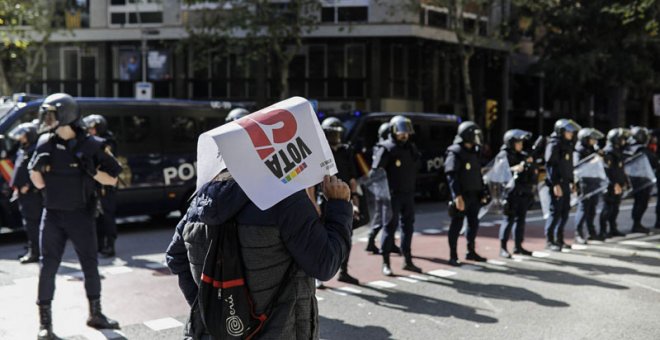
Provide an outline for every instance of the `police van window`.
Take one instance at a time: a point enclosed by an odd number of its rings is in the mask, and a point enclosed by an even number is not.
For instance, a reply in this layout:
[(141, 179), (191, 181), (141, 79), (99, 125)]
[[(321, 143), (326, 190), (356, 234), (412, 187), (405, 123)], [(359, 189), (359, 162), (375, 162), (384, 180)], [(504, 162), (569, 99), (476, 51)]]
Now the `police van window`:
[(121, 118), (118, 116), (112, 116), (107, 115), (103, 116), (105, 117), (108, 123), (108, 130), (113, 133), (115, 139), (118, 143), (122, 143), (124, 141), (124, 137), (125, 135), (123, 127), (121, 123)]
[(165, 138), (162, 134), (155, 111), (153, 115), (148, 114), (136, 115), (128, 114), (122, 117), (124, 129), (122, 139), (123, 143), (119, 145), (120, 152), (133, 153), (148, 153), (152, 154), (161, 152), (161, 137)]
[(126, 129), (126, 143), (138, 143), (143, 142), (147, 138), (151, 130), (151, 126), (150, 117), (134, 115), (130, 116), (124, 117), (124, 122)]
[(171, 118), (171, 134), (172, 138), (175, 143), (195, 143), (197, 139), (199, 129), (197, 122), (193, 117), (176, 116)]

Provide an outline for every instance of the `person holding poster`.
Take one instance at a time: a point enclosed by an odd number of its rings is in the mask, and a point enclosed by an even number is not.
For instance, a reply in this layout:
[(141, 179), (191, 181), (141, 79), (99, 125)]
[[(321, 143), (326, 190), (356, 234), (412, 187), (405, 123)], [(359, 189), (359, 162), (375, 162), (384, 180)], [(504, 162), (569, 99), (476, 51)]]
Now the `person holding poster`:
[(533, 189), (536, 183), (537, 169), (533, 164), (533, 160), (527, 153), (523, 151), (524, 146), (524, 142), (530, 139), (532, 134), (530, 132), (518, 129), (514, 129), (506, 132), (504, 136), (504, 143), (501, 150), (495, 159), (506, 158), (511, 170), (513, 173), (513, 180), (511, 184), (506, 186), (505, 201), (503, 208), (503, 212), (506, 216), (506, 223), (502, 223), (500, 230), (500, 241), (501, 245), (500, 256), (506, 258), (512, 257), (507, 248), (507, 243), (513, 228), (515, 245), (512, 253), (529, 256), (533, 254), (522, 247), (527, 212), (533, 199)]
[[(635, 126), (630, 129), (631, 135), (626, 153), (631, 156), (638, 154), (642, 154), (646, 156), (654, 172), (654, 174), (658, 167), (658, 160), (655, 154), (647, 147), (650, 140), (650, 134), (647, 128), (638, 126)], [(643, 216), (648, 207), (648, 204), (654, 187), (650, 184), (648, 187), (638, 190), (634, 194), (634, 202), (631, 216), (633, 220), (633, 226), (631, 232), (636, 233), (648, 233), (649, 229), (643, 226), (641, 222)], [(639, 183), (632, 182), (633, 187), (637, 187)], [(639, 179), (633, 177), (630, 181), (639, 181)]]
[[(314, 279), (329, 280), (336, 274), (347, 255), (350, 244), (353, 210), (350, 200), (351, 192), (347, 184), (331, 175), (337, 172), (331, 150), (310, 104), (304, 98), (294, 97), (202, 134), (198, 142), (197, 162), (198, 166), (197, 192), (185, 216), (178, 225), (166, 253), (168, 266), (179, 278), (179, 285), (184, 296), (191, 306), (198, 295), (200, 277), (191, 273), (201, 273), (208, 244), (204, 233), (192, 232), (207, 227), (236, 223), (246, 286), (250, 293), (257, 315), (261, 315), (272, 305), (268, 320), (258, 337), (278, 339), (319, 339), (318, 311)], [(323, 221), (304, 189), (322, 182), (323, 195), (326, 199)], [(195, 325), (194, 311), (188, 325)]]
[[(596, 209), (601, 195), (595, 194), (590, 197), (580, 201), (578, 204), (577, 213), (575, 217), (576, 228), (575, 243), (580, 244), (587, 244), (587, 236), (584, 232), (585, 223), (587, 228), (589, 240), (599, 240), (595, 228)], [(598, 141), (605, 137), (603, 133), (593, 128), (583, 128), (578, 133), (578, 141), (574, 153), (574, 161), (577, 165), (586, 160), (594, 154), (598, 153)], [(601, 186), (601, 182), (598, 178), (585, 177), (580, 179), (578, 175), (579, 187), (582, 195), (590, 194), (598, 190)]]
[(391, 136), (378, 151), (378, 154), (374, 156), (373, 169), (381, 168), (386, 171), (391, 195), (392, 216), (389, 222), (385, 227), (382, 237), (381, 253), (383, 257), (382, 273), (387, 276), (393, 275), (390, 265), (390, 254), (393, 249), (396, 231), (401, 223), (402, 234), (401, 241), (401, 250), (405, 259), (403, 270), (421, 273), (421, 269), (413, 264), (411, 250), (411, 246), (415, 220), (414, 199), (416, 184), (417, 163), (420, 156), (416, 146), (410, 139), (410, 135), (415, 133), (412, 124), (409, 118), (402, 116), (395, 116), (390, 121)]
[(604, 206), (600, 216), (600, 238), (603, 239), (610, 237), (625, 236), (617, 228), (617, 220), (623, 192), (623, 188), (627, 185), (627, 177), (624, 168), (624, 163), (625, 157), (623, 152), (630, 133), (628, 129), (620, 128), (616, 128), (609, 131), (607, 135), (607, 145), (603, 150), (605, 155), (603, 155), (606, 174), (609, 180), (609, 186), (603, 197)]
[(576, 133), (582, 128), (571, 119), (559, 119), (554, 126), (554, 132), (550, 137), (546, 147), (545, 156), (547, 175), (545, 181), (550, 193), (550, 216), (547, 218), (545, 226), (546, 248), (553, 251), (560, 251), (564, 248), (571, 248), (564, 241), (564, 227), (568, 220), (570, 211), (570, 197), (571, 193), (575, 188), (573, 170), (574, 172), (573, 155), (574, 147), (573, 140)]

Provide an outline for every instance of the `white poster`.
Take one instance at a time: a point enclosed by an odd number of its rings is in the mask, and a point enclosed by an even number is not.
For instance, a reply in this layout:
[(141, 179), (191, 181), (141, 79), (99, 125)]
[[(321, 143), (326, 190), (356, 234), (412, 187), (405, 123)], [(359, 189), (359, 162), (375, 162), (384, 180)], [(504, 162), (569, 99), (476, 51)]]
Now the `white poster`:
[(332, 153), (312, 106), (305, 98), (293, 97), (251, 114), (241, 119), (224, 125), (200, 135), (198, 146), (198, 188), (211, 179), (225, 166), (250, 199), (262, 210), (266, 210), (292, 194), (320, 183), (325, 175), (335, 175), (337, 171)]

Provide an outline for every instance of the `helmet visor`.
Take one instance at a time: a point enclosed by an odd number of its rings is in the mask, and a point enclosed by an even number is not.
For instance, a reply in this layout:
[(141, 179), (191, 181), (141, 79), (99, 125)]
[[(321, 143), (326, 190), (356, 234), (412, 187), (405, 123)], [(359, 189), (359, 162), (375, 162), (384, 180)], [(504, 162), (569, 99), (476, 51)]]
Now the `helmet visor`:
[(54, 106), (45, 104), (40, 107), (39, 114), (39, 124), (38, 133), (42, 133), (49, 132), (57, 128), (60, 123), (57, 118), (57, 111)]
[(476, 129), (475, 131), (474, 129), (474, 144), (481, 146), (483, 142), (483, 135), (481, 130), (480, 129)]
[(342, 129), (327, 129), (324, 131), (327, 139), (330, 145), (336, 145), (341, 143), (342, 141)]
[(399, 120), (393, 123), (392, 128), (392, 129), (395, 134), (400, 133), (414, 134), (415, 132), (412, 124), (411, 121), (406, 119), (407, 120)]

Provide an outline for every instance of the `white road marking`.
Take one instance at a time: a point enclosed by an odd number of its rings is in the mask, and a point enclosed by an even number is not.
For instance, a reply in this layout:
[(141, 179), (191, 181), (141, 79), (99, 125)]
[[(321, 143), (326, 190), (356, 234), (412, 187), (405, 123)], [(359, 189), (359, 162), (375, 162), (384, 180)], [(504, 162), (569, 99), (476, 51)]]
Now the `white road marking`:
[(106, 329), (100, 330), (95, 330), (89, 329), (82, 334), (86, 339), (91, 340), (96, 340), (117, 339), (126, 338), (125, 334), (118, 330), (110, 330)]
[(157, 320), (145, 321), (143, 324), (151, 329), (155, 331), (159, 331), (172, 328), (183, 326), (183, 324), (174, 318), (168, 317), (169, 318), (155, 319)]
[(387, 281), (379, 280), (377, 281), (375, 281), (367, 283), (368, 285), (383, 288), (393, 288), (397, 286), (396, 284)]
[(619, 242), (621, 244), (635, 246), (645, 248), (656, 248), (656, 245), (651, 243), (642, 241), (634, 240), (628, 240)]
[(534, 251), (532, 255), (533, 257), (542, 258), (549, 257), (550, 255), (549, 253), (545, 252), (538, 251)]
[(358, 294), (362, 293), (362, 291), (358, 289), (351, 287), (341, 287), (337, 289), (343, 292), (345, 292), (351, 294)]
[(506, 262), (504, 261), (492, 259), (488, 259), (490, 260), (487, 260), (487, 263), (499, 266), (506, 266)]
[(167, 268), (167, 266), (163, 263), (148, 263), (144, 266), (150, 269), (160, 269)]
[(406, 277), (397, 277), (397, 279), (405, 282), (412, 283), (416, 283), (420, 282), (418, 280)]
[(101, 273), (107, 275), (114, 275), (128, 273), (132, 272), (133, 270), (132, 268), (124, 266), (114, 266), (110, 267), (102, 268)]
[(588, 247), (587, 245), (575, 244), (574, 244), (570, 247), (574, 250), (584, 250), (588, 249)]
[(444, 232), (444, 230), (435, 228), (428, 228), (422, 230), (422, 234), (429, 235), (436, 235), (440, 234)]
[(482, 267), (480, 266), (468, 264), (462, 264), (460, 268), (467, 270), (474, 271), (478, 271), (482, 269)]
[(409, 275), (409, 277), (419, 281), (429, 281), (429, 278), (424, 276), (418, 275), (412, 274), (414, 275)]
[(324, 298), (318, 295), (316, 295), (316, 296), (317, 301), (323, 301), (324, 299)]
[(427, 274), (444, 278), (456, 275), (457, 273), (452, 271), (441, 269), (437, 270), (436, 270), (428, 272)]

